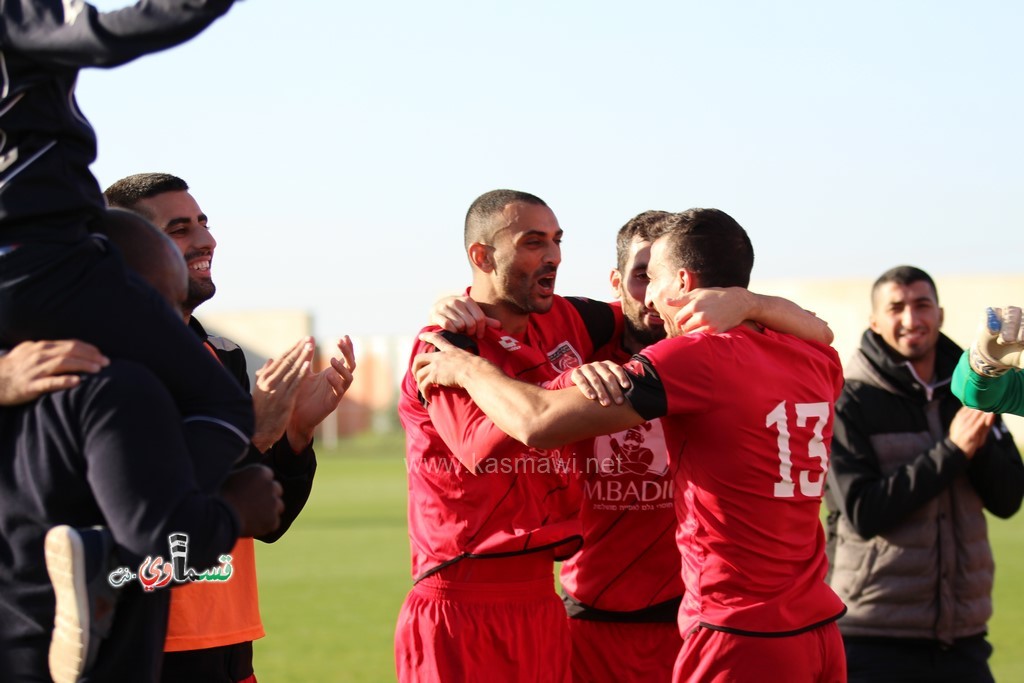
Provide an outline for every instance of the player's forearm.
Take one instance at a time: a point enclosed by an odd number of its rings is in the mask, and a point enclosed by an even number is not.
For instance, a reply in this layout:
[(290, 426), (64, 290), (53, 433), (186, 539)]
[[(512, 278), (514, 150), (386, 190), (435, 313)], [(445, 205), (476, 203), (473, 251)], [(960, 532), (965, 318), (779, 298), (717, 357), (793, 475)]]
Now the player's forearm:
[(624, 429), (645, 422), (628, 403), (603, 407), (596, 402), (586, 399), (577, 388), (550, 390), (510, 378), (493, 365), (483, 363), (466, 369), (461, 383), (479, 408), (503, 431), (522, 443), (535, 448), (555, 448), (587, 438)]
[(834, 335), (827, 322), (789, 300), (781, 297), (752, 293), (750, 319), (772, 330), (793, 335), (802, 339), (828, 344), (832, 343)]
[(967, 352), (964, 351), (954, 371), (951, 382), (952, 393), (966, 406), (989, 412), (1019, 414), (1024, 414), (1024, 377), (1017, 371), (1011, 371), (997, 377), (988, 377), (978, 374), (971, 368)]
[(477, 358), (477, 362), (467, 365), (460, 379), (460, 383), (480, 409), (504, 432), (518, 441), (530, 446), (538, 446), (536, 439), (543, 434), (543, 428), (546, 422), (545, 394), (550, 393), (540, 387), (508, 377), (497, 366)]

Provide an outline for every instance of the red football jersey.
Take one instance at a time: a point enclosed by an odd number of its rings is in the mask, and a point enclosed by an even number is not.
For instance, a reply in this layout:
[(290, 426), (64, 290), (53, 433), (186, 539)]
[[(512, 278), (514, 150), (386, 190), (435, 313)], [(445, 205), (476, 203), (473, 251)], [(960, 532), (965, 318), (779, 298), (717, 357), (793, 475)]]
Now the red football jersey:
[[(681, 597), (683, 590), (680, 575), (680, 555), (675, 541), (676, 515), (673, 505), (673, 479), (669, 468), (664, 433), (660, 420), (656, 419), (621, 433), (581, 441), (565, 449), (565, 457), (579, 477), (583, 496), (580, 514), (584, 543), (580, 552), (562, 563), (560, 579), (564, 590), (575, 600), (586, 606), (608, 611), (631, 612), (645, 609)], [(622, 365), (632, 357), (622, 347), (622, 316), (620, 306), (615, 302), (616, 330), (611, 342), (597, 351), (592, 360), (610, 360)], [(573, 385), (564, 374), (551, 387), (558, 388)]]
[[(570, 472), (557, 451), (533, 450), (501, 432), (462, 390), (442, 389), (432, 392), (426, 406), (419, 396), (413, 375), (406, 373), (398, 408), (407, 439), (408, 512), (413, 575), (417, 580), (461, 558), (549, 551), (557, 560), (572, 554), (579, 548), (578, 490), (571, 485)], [(479, 354), (502, 368), (510, 376), (537, 384), (548, 382), (564, 370), (579, 365), (594, 352), (593, 328), (580, 312), (581, 306), (557, 296), (550, 313), (532, 316), (524, 337), (515, 339), (501, 330), (489, 330), (484, 338), (476, 341), (460, 335), (463, 344), (475, 345)], [(432, 346), (417, 341), (412, 354), (433, 350)], [(605, 323), (611, 319), (603, 303)]]
[(843, 384), (841, 364), (834, 349), (786, 335), (742, 327), (721, 335), (698, 334), (668, 339), (649, 347), (626, 366), (632, 376), (631, 405), (648, 420), (661, 415), (676, 483), (677, 540), (682, 556), (685, 592), (679, 623), (684, 633), (697, 624), (740, 632), (781, 634), (801, 631), (838, 618), (845, 608), (825, 582), (827, 565), (824, 535), (819, 516), (833, 427), (833, 405)]

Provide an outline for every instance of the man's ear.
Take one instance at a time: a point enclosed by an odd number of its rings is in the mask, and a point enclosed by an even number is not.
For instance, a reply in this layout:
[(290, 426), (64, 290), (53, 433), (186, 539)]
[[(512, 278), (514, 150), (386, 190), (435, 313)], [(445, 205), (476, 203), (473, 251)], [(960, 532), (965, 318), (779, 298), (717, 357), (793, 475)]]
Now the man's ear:
[(623, 279), (621, 273), (616, 269), (612, 269), (610, 272), (610, 284), (617, 298), (622, 296), (622, 281)]
[(700, 286), (697, 274), (693, 271), (684, 268), (679, 270), (677, 276), (681, 291), (687, 293)]
[(869, 316), (869, 329), (877, 334), (880, 334), (880, 326), (873, 306), (871, 314)]
[(482, 243), (476, 242), (469, 245), (468, 250), (468, 255), (471, 263), (477, 268), (486, 273), (490, 273), (494, 270), (493, 253), (493, 249)]

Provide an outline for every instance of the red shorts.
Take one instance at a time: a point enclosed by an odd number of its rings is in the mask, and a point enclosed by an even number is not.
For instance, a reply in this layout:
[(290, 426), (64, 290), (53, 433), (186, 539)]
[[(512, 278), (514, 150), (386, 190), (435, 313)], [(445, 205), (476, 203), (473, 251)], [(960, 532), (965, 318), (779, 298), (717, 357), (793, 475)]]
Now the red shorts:
[(570, 683), (569, 659), (570, 643), (564, 606), (554, 590), (553, 563), (549, 560), (550, 570), (545, 577), (516, 582), (472, 582), (448, 580), (444, 571), (420, 581), (413, 587), (401, 609), (396, 627), (395, 650), (397, 676), (400, 683), (451, 681), (523, 681), (551, 683)]
[(847, 673), (844, 646), (837, 624), (833, 622), (794, 636), (770, 637), (739, 635), (703, 628), (699, 628), (687, 635), (675, 665), (673, 683), (723, 683), (737, 681), (785, 681), (789, 683), (847, 683)]
[(572, 669), (574, 681), (593, 683), (669, 683), (672, 679), (673, 666), (683, 643), (676, 623), (631, 623), (592, 621), (580, 619), (568, 619), (572, 643)]

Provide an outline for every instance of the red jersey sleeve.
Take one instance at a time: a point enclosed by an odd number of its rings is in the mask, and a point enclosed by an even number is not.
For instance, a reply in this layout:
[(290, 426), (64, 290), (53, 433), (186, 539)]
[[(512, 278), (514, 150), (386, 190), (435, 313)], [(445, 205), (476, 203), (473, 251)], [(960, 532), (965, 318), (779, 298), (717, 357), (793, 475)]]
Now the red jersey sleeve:
[[(488, 457), (500, 457), (518, 453), (524, 446), (500, 430), (477, 406), (465, 390), (460, 389), (437, 387), (425, 399), (425, 406), (433, 426), (448, 449), (469, 471), (475, 471), (479, 463)], [(464, 336), (442, 333), (447, 339), (463, 349), (477, 353), (476, 343)], [(420, 340), (414, 353), (435, 352), (435, 347)]]
[(503, 432), (480, 410), (464, 390), (441, 388), (431, 393), (426, 409), (439, 436), (455, 457), (470, 471), (474, 471), (479, 463), (487, 457), (500, 457), (517, 453), (524, 446)]

